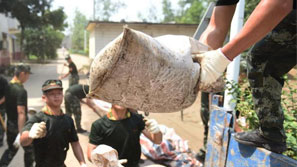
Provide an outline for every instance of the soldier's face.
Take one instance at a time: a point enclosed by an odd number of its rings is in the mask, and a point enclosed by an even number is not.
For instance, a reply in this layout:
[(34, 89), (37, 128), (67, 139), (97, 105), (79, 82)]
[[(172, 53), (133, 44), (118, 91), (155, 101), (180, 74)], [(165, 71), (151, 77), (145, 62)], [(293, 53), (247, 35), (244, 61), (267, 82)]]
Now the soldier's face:
[(21, 72), (19, 78), (22, 83), (24, 83), (29, 79), (30, 73), (25, 72)]
[(54, 89), (52, 90), (51, 90), (47, 92), (43, 95), (43, 99), (48, 106), (55, 107), (60, 107), (63, 101), (63, 91), (60, 89)]

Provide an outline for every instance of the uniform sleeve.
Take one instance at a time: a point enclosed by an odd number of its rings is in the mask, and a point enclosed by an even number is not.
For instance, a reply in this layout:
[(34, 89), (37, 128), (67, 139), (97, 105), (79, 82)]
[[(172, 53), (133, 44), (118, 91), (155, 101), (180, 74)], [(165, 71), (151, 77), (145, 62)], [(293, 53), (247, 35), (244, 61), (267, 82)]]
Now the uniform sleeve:
[(239, 1), (240, 0), (217, 0), (216, 2), (216, 6), (220, 6), (231, 5), (237, 4)]
[(71, 120), (71, 130), (69, 138), (69, 142), (77, 142), (79, 140), (77, 134), (77, 132), (76, 132), (73, 120), (70, 118)]
[(141, 133), (145, 128), (145, 123), (143, 119), (145, 118), (140, 114), (135, 114), (139, 122), (138, 124), (138, 128)]
[(0, 77), (0, 100), (5, 94), (5, 92), (8, 86), (8, 81), (7, 83), (6, 79), (1, 76)]
[(16, 101), (17, 100), (16, 104), (22, 106), (27, 106), (27, 94), (26, 90), (22, 89), (24, 90), (18, 91), (17, 97)]
[(25, 124), (22, 130), (22, 132), (26, 131), (30, 131), (34, 123), (38, 123), (41, 122), (40, 118), (36, 115), (38, 114), (35, 115), (31, 117), (30, 118)]
[(96, 145), (99, 145), (103, 143), (103, 133), (102, 129), (100, 125), (100, 122), (96, 121), (92, 124), (91, 131), (89, 137), (89, 143)]

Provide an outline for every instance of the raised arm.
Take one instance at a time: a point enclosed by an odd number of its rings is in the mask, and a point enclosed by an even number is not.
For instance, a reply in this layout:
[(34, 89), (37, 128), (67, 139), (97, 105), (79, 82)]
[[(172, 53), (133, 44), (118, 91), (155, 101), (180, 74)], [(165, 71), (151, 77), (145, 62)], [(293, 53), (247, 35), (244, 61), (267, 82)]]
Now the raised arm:
[(213, 11), (210, 22), (208, 26), (202, 34), (199, 40), (201, 42), (209, 46), (213, 49), (216, 49), (222, 46), (228, 32), (230, 28), (231, 21), (236, 7), (236, 5), (228, 5), (226, 6), (216, 6)]
[(262, 0), (257, 6), (247, 21), (242, 29), (238, 34), (238, 35), (222, 48), (222, 51), (228, 59), (232, 60), (239, 54), (250, 47), (261, 39), (271, 31), (275, 26), (281, 22), (281, 20), (291, 12), (293, 8), (293, 0)]

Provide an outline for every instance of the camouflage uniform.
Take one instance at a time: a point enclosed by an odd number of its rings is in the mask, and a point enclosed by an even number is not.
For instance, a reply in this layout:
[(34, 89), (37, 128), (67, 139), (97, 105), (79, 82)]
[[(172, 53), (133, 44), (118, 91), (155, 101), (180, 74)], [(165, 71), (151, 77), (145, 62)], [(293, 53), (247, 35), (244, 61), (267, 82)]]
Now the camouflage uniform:
[(81, 107), (79, 98), (71, 94), (70, 92), (66, 91), (64, 98), (65, 104), (66, 114), (71, 117), (73, 113), (74, 115), (76, 126), (76, 128), (79, 129), (81, 128)]
[(264, 38), (252, 48), (248, 58), (248, 78), (252, 88), (254, 104), (260, 123), (260, 128), (262, 135), (277, 142), (284, 142), (286, 138), (283, 126), (284, 116), (281, 106), (281, 93), (284, 82), (283, 75), (287, 73), (296, 65), (296, 50), (297, 46), (296, 41), (296, 10), (294, 10)]
[(71, 74), (69, 77), (69, 87), (73, 85), (75, 85), (79, 83), (79, 76), (76, 74)]

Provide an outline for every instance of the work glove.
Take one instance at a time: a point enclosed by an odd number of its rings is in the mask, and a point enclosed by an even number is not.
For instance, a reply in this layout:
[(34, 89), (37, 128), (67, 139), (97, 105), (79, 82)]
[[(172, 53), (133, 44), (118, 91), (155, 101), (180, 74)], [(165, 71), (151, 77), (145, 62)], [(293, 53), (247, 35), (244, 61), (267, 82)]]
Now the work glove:
[(85, 164), (81, 164), (80, 167), (87, 167), (87, 165)]
[(20, 133), (18, 133), (18, 134), (13, 144), (13, 145), (15, 148), (19, 148), (20, 144)]
[(155, 134), (160, 132), (160, 129), (158, 124), (156, 120), (154, 119), (148, 119), (150, 120), (145, 120), (145, 124), (146, 128), (150, 133)]
[(127, 161), (126, 159), (118, 160), (118, 152), (113, 148), (107, 145), (102, 144), (98, 146), (92, 151), (91, 156), (92, 163), (96, 165), (98, 167), (106, 167), (104, 166), (113, 167), (123, 167), (122, 163), (127, 163)]
[(33, 139), (41, 138), (45, 137), (46, 133), (46, 124), (45, 122), (41, 122), (39, 123), (34, 123), (30, 131), (29, 132), (29, 137)]
[(226, 68), (231, 61), (222, 53), (221, 49), (205, 52), (201, 54), (192, 54), (192, 58), (194, 62), (198, 62), (200, 64), (201, 68), (201, 72), (199, 81), (198, 86), (199, 90), (201, 90), (205, 92), (218, 92), (222, 91), (224, 87), (223, 74)]

